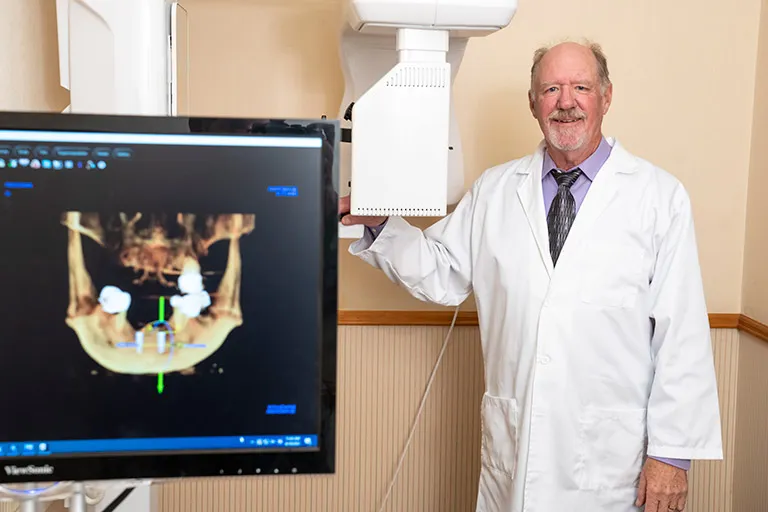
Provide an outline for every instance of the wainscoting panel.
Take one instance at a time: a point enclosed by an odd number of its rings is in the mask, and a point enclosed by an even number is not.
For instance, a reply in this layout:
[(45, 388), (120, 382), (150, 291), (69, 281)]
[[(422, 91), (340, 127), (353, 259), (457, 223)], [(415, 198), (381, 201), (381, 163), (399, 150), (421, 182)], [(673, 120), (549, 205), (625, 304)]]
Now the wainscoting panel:
[[(332, 476), (276, 476), (181, 480), (156, 484), (157, 512), (378, 512), (397, 463), (429, 377), (448, 329), (442, 326), (341, 326), (340, 330), (337, 456), (337, 474)], [(455, 328), (400, 473), (384, 510), (388, 512), (470, 512), (474, 510), (479, 469), (479, 403), (483, 390), (483, 366), (477, 327), (463, 326)], [(758, 512), (753, 508), (732, 508), (736, 407), (739, 354), (739, 332), (735, 329), (712, 329), (722, 414), (725, 460), (717, 462), (694, 462), (690, 475), (689, 512)], [(758, 491), (745, 480), (742, 486), (744, 497)], [(17, 505), (1, 504), (0, 512), (14, 512)], [(758, 376), (767, 373), (756, 366), (751, 374)], [(749, 393), (749, 384), (742, 382), (741, 393)], [(749, 448), (741, 450), (741, 457), (748, 457)], [(755, 422), (754, 435), (759, 431)]]
[[(338, 473), (331, 477), (316, 476), (203, 479), (166, 483), (158, 487), (159, 512), (378, 512), (431, 371), (447, 331), (446, 327), (342, 326), (340, 330), (339, 380)], [(385, 510), (389, 512), (470, 512), (474, 510), (479, 468), (479, 427), (478, 408), (483, 389), (482, 364), (478, 330), (473, 327), (457, 327), (443, 360), (409, 451)], [(693, 463), (688, 512), (731, 512), (734, 427), (739, 339), (737, 329), (712, 329), (725, 441), (726, 461)]]
[(733, 485), (734, 489), (733, 512), (768, 512), (768, 343), (747, 332), (741, 332), (739, 351), (739, 403), (735, 441), (735, 469), (733, 473)]
[[(448, 327), (342, 326), (340, 330), (337, 454), (337, 474), (333, 476), (257, 477), (188, 480), (164, 484), (158, 488), (159, 512), (309, 512), (378, 512), (407, 437), (431, 372), (448, 331)], [(483, 392), (482, 360), (477, 327), (456, 327), (453, 333), (409, 449), (385, 510), (389, 512), (427, 512), (470, 511), (474, 509), (479, 471), (479, 402)]]
[(718, 384), (718, 390), (721, 413), (724, 459), (720, 461), (694, 461), (689, 476), (689, 496), (686, 512), (746, 512), (732, 507), (736, 418), (739, 360), (739, 350), (740, 332), (735, 329), (712, 329), (713, 346)]

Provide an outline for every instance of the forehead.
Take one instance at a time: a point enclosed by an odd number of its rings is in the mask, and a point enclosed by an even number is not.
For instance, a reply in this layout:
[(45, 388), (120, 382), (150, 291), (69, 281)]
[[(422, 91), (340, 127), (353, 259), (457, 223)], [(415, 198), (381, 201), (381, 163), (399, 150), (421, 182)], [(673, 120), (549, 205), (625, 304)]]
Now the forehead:
[(536, 77), (539, 84), (556, 83), (593, 82), (597, 81), (597, 63), (595, 58), (587, 48), (568, 48), (566, 49), (554, 49), (545, 55), (540, 62)]

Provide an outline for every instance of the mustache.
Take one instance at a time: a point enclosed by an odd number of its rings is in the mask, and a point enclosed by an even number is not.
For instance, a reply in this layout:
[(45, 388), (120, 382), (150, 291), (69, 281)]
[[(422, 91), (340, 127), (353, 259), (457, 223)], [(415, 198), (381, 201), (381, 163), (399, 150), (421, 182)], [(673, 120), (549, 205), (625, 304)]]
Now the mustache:
[(554, 121), (569, 121), (585, 119), (586, 115), (579, 107), (575, 107), (570, 109), (564, 110), (556, 110), (551, 113), (548, 117), (549, 120)]

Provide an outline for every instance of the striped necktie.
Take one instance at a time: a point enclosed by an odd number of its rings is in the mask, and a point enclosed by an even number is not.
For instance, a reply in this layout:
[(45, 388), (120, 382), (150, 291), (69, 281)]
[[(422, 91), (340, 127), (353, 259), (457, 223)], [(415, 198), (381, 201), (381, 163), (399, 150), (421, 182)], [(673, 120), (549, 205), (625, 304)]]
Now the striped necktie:
[(550, 251), (554, 265), (556, 264), (571, 227), (575, 218), (575, 201), (570, 189), (574, 183), (582, 173), (581, 169), (577, 168), (569, 172), (562, 172), (552, 168), (551, 172), (558, 184), (558, 189), (548, 213), (547, 221), (549, 233)]

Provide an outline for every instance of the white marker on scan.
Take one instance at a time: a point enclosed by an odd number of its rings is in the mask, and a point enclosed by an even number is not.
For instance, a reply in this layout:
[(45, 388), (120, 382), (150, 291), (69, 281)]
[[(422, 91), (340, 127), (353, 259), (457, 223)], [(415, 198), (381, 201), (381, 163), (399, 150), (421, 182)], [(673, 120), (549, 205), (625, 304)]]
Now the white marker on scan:
[(156, 333), (157, 343), (158, 354), (162, 354), (165, 352), (166, 342), (166, 332), (162, 331), (159, 331)]
[(136, 349), (139, 354), (143, 353), (144, 337), (144, 332), (142, 331), (137, 331), (135, 334), (135, 339)]

